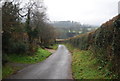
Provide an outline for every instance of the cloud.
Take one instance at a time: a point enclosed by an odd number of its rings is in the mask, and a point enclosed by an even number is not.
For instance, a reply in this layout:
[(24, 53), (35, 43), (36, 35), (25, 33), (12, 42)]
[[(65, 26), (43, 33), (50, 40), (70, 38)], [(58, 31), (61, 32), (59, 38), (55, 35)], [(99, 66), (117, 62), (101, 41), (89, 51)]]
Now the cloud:
[(117, 12), (118, 8), (118, 1), (120, 0), (44, 0), (45, 4), (47, 7), (47, 11), (48, 17), (49, 17), (51, 21), (57, 21), (66, 20), (77, 21), (85, 24), (98, 25), (99, 25), (103, 23), (108, 20), (117, 15), (118, 11)]

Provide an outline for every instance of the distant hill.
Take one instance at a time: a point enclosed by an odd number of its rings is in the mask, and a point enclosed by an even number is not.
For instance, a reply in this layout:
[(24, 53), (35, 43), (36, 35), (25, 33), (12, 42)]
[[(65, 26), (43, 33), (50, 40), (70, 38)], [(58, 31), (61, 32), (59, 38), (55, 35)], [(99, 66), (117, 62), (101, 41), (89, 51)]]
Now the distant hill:
[(77, 28), (80, 27), (78, 28), (83, 27), (95, 27), (97, 26), (93, 26), (85, 24), (81, 25), (81, 23), (73, 21), (55, 21), (51, 23), (54, 27), (69, 28), (73, 27)]
[(82, 25), (78, 22), (70, 21), (55, 21), (50, 24), (54, 26), (54, 28), (58, 29), (56, 30), (59, 31), (60, 35), (58, 38), (63, 38), (61, 39), (65, 38), (72, 37), (76, 35), (86, 33), (94, 30), (99, 27), (88, 25)]
[(81, 24), (77, 22), (65, 21), (55, 21), (51, 24), (55, 27), (62, 27), (66, 28), (67, 26), (67, 28), (74, 27), (80, 27), (81, 25)]

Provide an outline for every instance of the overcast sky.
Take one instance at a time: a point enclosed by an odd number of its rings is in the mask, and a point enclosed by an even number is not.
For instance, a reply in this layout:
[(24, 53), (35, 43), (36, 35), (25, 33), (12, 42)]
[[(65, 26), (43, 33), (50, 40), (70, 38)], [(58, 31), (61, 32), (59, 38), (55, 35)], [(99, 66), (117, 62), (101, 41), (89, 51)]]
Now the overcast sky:
[(45, 5), (47, 8), (47, 12), (48, 18), (52, 21), (68, 21), (66, 20), (81, 22), (83, 24), (98, 25), (100, 25), (105, 22), (112, 18), (118, 14), (118, 1), (120, 1), (120, 0), (44, 0)]

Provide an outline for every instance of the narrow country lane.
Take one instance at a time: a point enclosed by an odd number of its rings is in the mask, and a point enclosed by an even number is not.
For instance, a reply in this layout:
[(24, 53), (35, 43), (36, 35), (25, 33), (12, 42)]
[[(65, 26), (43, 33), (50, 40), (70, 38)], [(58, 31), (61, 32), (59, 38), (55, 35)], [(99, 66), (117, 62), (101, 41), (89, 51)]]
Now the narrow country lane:
[(15, 74), (9, 77), (8, 79), (72, 79), (71, 64), (71, 55), (70, 53), (64, 45), (59, 45), (57, 51), (44, 61), (36, 64), (33, 64), (21, 70)]

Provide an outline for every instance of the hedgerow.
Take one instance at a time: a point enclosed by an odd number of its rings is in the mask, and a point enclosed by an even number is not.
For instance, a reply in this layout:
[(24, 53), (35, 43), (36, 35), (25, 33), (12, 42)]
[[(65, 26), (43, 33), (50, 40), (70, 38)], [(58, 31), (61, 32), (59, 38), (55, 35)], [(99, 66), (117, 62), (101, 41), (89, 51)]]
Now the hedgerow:
[(111, 70), (113, 74), (114, 73), (118, 75), (116, 76), (120, 76), (120, 68), (119, 70), (120, 66), (120, 15), (117, 16), (103, 24), (96, 30), (92, 32), (86, 34), (78, 35), (78, 36), (67, 39), (65, 42), (69, 43), (76, 47), (77, 47), (82, 50), (91, 50), (94, 54), (94, 56), (99, 60), (97, 61), (101, 64), (102, 68), (107, 67)]

